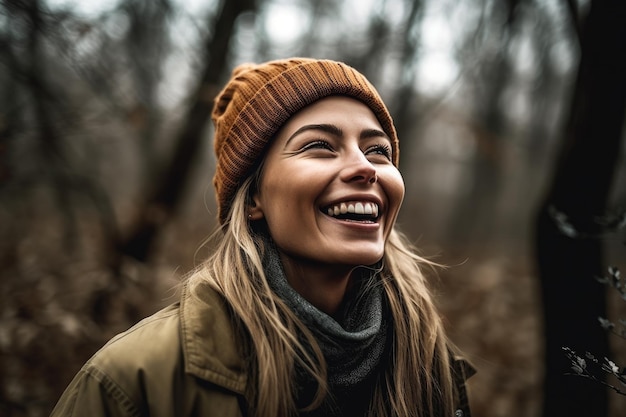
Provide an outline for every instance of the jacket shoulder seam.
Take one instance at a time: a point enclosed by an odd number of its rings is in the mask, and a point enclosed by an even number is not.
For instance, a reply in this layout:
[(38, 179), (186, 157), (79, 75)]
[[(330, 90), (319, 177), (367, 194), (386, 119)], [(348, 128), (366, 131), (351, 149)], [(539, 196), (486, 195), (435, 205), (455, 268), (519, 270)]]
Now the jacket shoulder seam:
[(105, 391), (129, 416), (136, 417), (140, 417), (141, 415), (140, 410), (123, 388), (105, 372), (89, 362), (84, 368), (83, 371), (86, 375), (93, 378), (101, 384)]

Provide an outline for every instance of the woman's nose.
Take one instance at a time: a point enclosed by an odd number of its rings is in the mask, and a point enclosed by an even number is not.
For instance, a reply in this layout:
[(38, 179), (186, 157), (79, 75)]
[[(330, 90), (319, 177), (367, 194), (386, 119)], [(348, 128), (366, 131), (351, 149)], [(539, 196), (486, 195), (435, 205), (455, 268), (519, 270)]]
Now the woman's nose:
[(375, 183), (377, 180), (377, 172), (376, 168), (367, 158), (359, 148), (359, 150), (347, 152), (343, 167), (342, 179), (347, 182)]

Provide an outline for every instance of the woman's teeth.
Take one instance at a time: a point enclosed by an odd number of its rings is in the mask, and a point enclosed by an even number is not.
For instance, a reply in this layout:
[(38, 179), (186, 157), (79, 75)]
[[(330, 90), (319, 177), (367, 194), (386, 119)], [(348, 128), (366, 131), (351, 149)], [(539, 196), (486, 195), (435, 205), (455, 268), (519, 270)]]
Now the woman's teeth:
[(354, 201), (352, 202), (344, 202), (337, 204), (331, 206), (327, 208), (327, 215), (335, 217), (344, 214), (371, 215), (374, 218), (378, 217), (379, 208), (377, 204), (370, 202), (364, 202)]

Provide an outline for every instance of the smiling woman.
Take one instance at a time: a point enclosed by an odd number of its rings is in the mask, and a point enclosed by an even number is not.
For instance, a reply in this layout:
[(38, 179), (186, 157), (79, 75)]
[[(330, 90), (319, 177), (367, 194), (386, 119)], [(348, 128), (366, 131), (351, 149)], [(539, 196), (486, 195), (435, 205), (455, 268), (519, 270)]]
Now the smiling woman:
[(404, 185), (399, 172), (392, 162), (391, 143), (371, 109), (358, 100), (341, 96), (323, 98), (299, 111), (280, 129), (268, 150), (259, 179), (259, 188), (252, 194), (253, 204), (249, 212), (251, 220), (265, 222), (278, 251), (289, 284), (313, 305), (328, 314), (334, 315), (342, 302), (354, 268), (377, 263), (384, 256), (384, 247), (400, 207), (404, 193)]
[(394, 225), (404, 196), (404, 184), (398, 168), (398, 141), (391, 117), (375, 88), (357, 70), (337, 61), (296, 58), (238, 67), (214, 103), (216, 167), (215, 182), (220, 227), (214, 234), (212, 255), (184, 282), (181, 300), (113, 339), (86, 364), (67, 389), (53, 412), (55, 416), (352, 416), (470, 416), (464, 381), (474, 371), (461, 359), (455, 358), (455, 349), (445, 335), (421, 270), (428, 262), (418, 256)]

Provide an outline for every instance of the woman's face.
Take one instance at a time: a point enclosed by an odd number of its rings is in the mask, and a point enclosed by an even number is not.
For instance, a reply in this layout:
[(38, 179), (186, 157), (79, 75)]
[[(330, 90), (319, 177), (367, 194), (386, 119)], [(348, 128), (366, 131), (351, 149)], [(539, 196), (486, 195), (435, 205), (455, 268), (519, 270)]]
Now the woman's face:
[(391, 160), (391, 143), (374, 114), (366, 105), (352, 98), (333, 96), (315, 102), (294, 115), (278, 133), (267, 152), (258, 193), (253, 197), (255, 205), (251, 210), (252, 220), (264, 219), (284, 261), (303, 265), (346, 266), (371, 265), (383, 258), (385, 242), (396, 219), (404, 194), (404, 184), (401, 175)]

